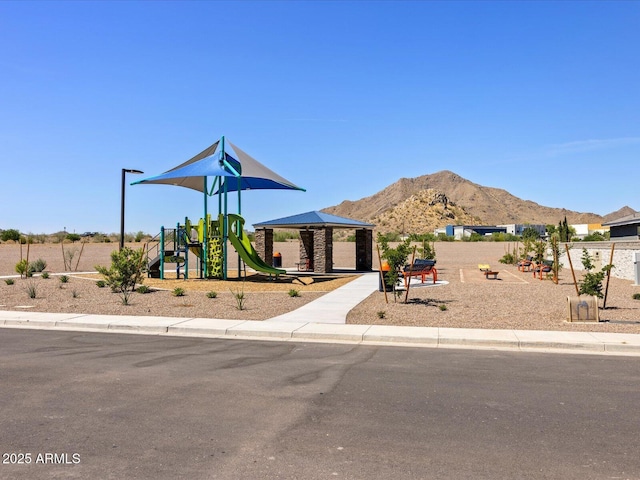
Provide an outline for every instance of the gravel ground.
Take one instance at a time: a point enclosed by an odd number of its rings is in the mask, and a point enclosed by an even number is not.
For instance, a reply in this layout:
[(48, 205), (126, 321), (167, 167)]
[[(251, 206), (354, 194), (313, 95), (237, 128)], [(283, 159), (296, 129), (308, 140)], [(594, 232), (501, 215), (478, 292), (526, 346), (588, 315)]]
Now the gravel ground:
[[(611, 277), (608, 291), (606, 309), (600, 309), (600, 323), (567, 323), (567, 296), (575, 296), (575, 289), (569, 267), (562, 270), (558, 286), (550, 280), (535, 280), (531, 273), (520, 272), (514, 267), (498, 263), (508, 245), (499, 243), (436, 243), (438, 284), (434, 287), (429, 276), (426, 285), (410, 287), (408, 304), (403, 303), (404, 296), (396, 302), (390, 293), (386, 304), (383, 292), (375, 292), (351, 311), (347, 323), (503, 329), (530, 329), (640, 333), (640, 302), (631, 297), (640, 290), (629, 281)], [(84, 246), (64, 244), (65, 251), (73, 251), (73, 266), (68, 283), (61, 283), (59, 275), (65, 271), (61, 245), (31, 245), (29, 253), (29, 261), (41, 258), (47, 262), (47, 271), (52, 273), (51, 278), (16, 279), (13, 286), (0, 281), (0, 309), (18, 310), (25, 306), (32, 311), (215, 318), (261, 320), (290, 311), (353, 279), (353, 275), (284, 277), (278, 283), (263, 276), (252, 276), (246, 281), (165, 280), (145, 279), (144, 283), (158, 290), (148, 294), (132, 294), (130, 305), (124, 306), (119, 296), (106, 288), (98, 288), (94, 282), (100, 276), (77, 273), (93, 271), (96, 264), (109, 265), (111, 253), (118, 245), (89, 243)], [(0, 275), (14, 275), (14, 266), (21, 259), (19, 245), (0, 245)], [(354, 268), (354, 243), (334, 243), (334, 264), (336, 269)], [(284, 267), (293, 267), (298, 260), (298, 242), (276, 243), (275, 250), (281, 252)], [(497, 280), (487, 280), (478, 270), (478, 263), (487, 263), (500, 272)], [(245, 309), (239, 311), (235, 294), (245, 293)], [(186, 296), (175, 297), (171, 291), (177, 286), (184, 288)], [(29, 298), (27, 291), (31, 285), (36, 288), (36, 299)], [(206, 292), (217, 291), (217, 298), (208, 298)], [(293, 298), (288, 293), (293, 288), (301, 295)], [(374, 268), (378, 268), (377, 255), (374, 250)], [(26, 258), (26, 247), (21, 254)]]

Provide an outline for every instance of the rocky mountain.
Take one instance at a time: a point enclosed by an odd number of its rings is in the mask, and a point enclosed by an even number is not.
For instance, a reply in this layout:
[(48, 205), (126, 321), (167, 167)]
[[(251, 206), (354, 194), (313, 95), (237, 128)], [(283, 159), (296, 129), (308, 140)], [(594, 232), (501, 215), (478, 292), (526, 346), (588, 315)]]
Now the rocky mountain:
[(593, 213), (582, 213), (559, 208), (546, 207), (531, 201), (521, 199), (502, 189), (482, 186), (465, 179), (450, 171), (441, 171), (436, 173), (413, 178), (402, 178), (374, 195), (355, 201), (345, 201), (336, 206), (325, 208), (324, 212), (377, 224), (379, 231), (426, 233), (450, 224), (485, 225), (512, 224), (556, 224), (566, 217), (569, 224), (600, 223), (635, 212), (629, 207), (625, 207), (604, 217)]

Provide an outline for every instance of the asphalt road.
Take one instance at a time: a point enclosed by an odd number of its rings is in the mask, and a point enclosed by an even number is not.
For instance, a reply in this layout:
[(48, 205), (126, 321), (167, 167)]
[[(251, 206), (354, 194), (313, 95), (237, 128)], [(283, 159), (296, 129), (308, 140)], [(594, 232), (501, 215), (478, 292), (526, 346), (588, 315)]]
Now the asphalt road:
[(80, 478), (85, 479), (327, 479), (640, 479), (640, 357), (627, 357), (517, 353), (494, 351), (430, 349), (281, 342), (268, 342), (89, 333), (0, 329), (0, 479)]

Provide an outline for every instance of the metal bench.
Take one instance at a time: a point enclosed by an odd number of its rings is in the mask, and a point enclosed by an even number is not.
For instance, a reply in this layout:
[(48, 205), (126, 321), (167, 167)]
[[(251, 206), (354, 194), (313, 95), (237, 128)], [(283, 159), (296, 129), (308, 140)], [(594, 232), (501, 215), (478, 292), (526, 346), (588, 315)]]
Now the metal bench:
[(434, 285), (437, 281), (437, 270), (435, 267), (436, 261), (429, 259), (415, 259), (412, 265), (406, 265), (401, 273), (404, 279), (405, 288), (406, 288), (411, 277), (420, 277), (423, 284), (426, 280), (426, 276), (432, 276)]

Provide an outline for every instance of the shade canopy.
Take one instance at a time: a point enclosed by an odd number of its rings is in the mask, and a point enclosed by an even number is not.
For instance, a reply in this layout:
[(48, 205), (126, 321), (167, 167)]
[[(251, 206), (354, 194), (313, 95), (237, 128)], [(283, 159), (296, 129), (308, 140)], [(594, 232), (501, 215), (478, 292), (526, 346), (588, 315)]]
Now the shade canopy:
[(312, 228), (323, 228), (327, 227), (347, 229), (373, 229), (376, 225), (356, 220), (338, 216), (319, 211), (311, 211), (283, 218), (252, 224), (256, 228), (295, 228), (299, 229)]
[(220, 177), (221, 181), (215, 193), (224, 190), (228, 192), (240, 190), (259, 189), (277, 189), (304, 190), (268, 168), (230, 142), (228, 142), (237, 158), (224, 150), (224, 140), (215, 143), (187, 161), (159, 175), (134, 182), (131, 184), (162, 184), (180, 186), (207, 193), (206, 177)]

